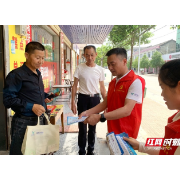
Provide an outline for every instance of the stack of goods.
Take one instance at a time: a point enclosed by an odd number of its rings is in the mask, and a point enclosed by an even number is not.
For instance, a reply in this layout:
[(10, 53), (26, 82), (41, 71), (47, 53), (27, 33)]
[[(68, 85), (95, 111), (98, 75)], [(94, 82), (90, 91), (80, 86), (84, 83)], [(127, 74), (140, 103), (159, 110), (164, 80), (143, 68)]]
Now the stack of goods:
[(107, 134), (107, 143), (109, 148), (112, 155), (137, 155), (133, 148), (132, 147), (128, 142), (123, 139), (123, 137), (128, 137), (128, 134), (124, 133), (119, 134), (115, 135), (114, 132), (110, 132), (112, 133)]

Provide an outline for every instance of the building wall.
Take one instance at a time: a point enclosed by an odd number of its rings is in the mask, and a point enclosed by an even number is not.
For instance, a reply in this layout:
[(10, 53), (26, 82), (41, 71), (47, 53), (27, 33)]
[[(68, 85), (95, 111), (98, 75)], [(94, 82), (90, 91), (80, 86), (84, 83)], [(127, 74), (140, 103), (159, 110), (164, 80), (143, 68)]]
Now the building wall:
[(168, 61), (176, 59), (180, 59), (180, 52), (175, 52), (177, 53), (173, 53), (162, 55), (163, 60), (167, 62)]
[(162, 45), (161, 45), (159, 49), (156, 49), (160, 52), (161, 52), (162, 55), (165, 54), (173, 53), (176, 52), (176, 41), (172, 40), (168, 42)]
[(176, 52), (180, 52), (180, 29), (177, 29), (176, 43)]
[(75, 71), (76, 65), (76, 54), (74, 50), (72, 50), (72, 74), (73, 76)]

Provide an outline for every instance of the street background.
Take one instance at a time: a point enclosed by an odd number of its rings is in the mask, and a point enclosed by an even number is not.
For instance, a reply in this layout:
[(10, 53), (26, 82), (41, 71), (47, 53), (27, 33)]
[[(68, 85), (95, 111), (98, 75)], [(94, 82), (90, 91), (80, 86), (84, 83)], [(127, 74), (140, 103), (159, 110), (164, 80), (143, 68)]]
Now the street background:
[[(147, 74), (145, 75), (141, 75), (145, 80), (147, 89), (146, 93), (146, 97), (144, 99), (142, 113), (142, 120), (137, 140), (142, 141), (140, 142), (145, 142), (147, 138), (163, 138), (164, 136), (165, 127), (167, 123), (167, 119), (177, 111), (173, 110), (169, 110), (165, 104), (162, 96), (161, 95), (161, 89), (158, 82), (158, 76), (154, 74)], [(60, 133), (60, 141), (59, 150), (54, 155), (78, 155), (78, 130), (77, 124), (75, 128), (77, 132), (70, 132), (63, 134)], [(107, 126), (107, 122), (103, 123), (99, 122), (96, 127), (96, 134), (95, 151), (96, 155), (109, 155), (110, 153), (106, 143)], [(73, 116), (72, 112), (70, 108), (70, 102), (61, 102), (54, 100), (53, 104), (64, 104), (64, 112), (65, 126), (67, 125), (66, 120), (67, 116)], [(111, 74), (108, 69), (104, 69), (105, 75), (105, 82), (104, 80), (106, 90), (108, 90), (108, 86), (111, 79)], [(56, 123), (61, 126), (61, 120), (59, 119)], [(136, 151), (138, 155), (145, 155), (147, 154), (141, 153)], [(8, 151), (2, 152), (1, 150), (1, 154), (8, 154)], [(67, 94), (62, 96), (65, 97), (70, 96)], [(73, 126), (75, 125), (70, 125)]]

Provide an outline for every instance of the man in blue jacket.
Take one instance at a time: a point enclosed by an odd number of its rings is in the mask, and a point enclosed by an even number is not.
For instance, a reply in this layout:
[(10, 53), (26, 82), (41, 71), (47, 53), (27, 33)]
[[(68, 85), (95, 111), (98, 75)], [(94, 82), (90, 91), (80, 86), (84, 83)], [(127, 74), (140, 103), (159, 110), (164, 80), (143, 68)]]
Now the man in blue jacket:
[(11, 108), (15, 113), (12, 120), (11, 129), (11, 138), (10, 155), (22, 155), (21, 148), (27, 126), (32, 126), (37, 125), (38, 115), (40, 118), (40, 123), (42, 124), (46, 123), (43, 120), (43, 114), (46, 108), (46, 104), (52, 101), (47, 98), (49, 94), (44, 92), (44, 87), (42, 79), (41, 72), (38, 70), (44, 62), (44, 55), (45, 49), (43, 45), (38, 42), (31, 42), (26, 45), (25, 52), (26, 62), (20, 67), (11, 71), (7, 76), (5, 81), (5, 85), (3, 91), (3, 102), (6, 108)]

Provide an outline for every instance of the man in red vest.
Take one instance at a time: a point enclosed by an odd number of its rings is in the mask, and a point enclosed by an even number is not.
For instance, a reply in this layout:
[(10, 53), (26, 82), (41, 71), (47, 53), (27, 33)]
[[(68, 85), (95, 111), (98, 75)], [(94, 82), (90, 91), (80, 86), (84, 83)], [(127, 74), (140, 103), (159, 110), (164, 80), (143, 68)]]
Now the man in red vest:
[[(142, 113), (142, 107), (144, 92), (145, 84), (145, 80), (141, 77), (137, 75), (131, 69), (129, 72), (127, 65), (127, 51), (123, 48), (114, 48), (107, 52), (106, 56), (108, 56), (107, 62), (109, 70), (110, 70), (113, 76), (117, 76), (109, 84), (108, 94), (104, 101), (93, 108), (83, 112), (79, 115), (80, 119), (83, 116), (89, 116), (84, 122), (89, 124), (94, 125), (98, 123), (99, 121), (104, 122), (107, 120), (108, 132), (114, 132), (115, 134), (119, 134), (123, 132), (127, 133), (130, 137), (137, 138), (141, 121)], [(106, 109), (107, 107), (107, 113), (101, 114), (95, 114), (101, 112)]]

